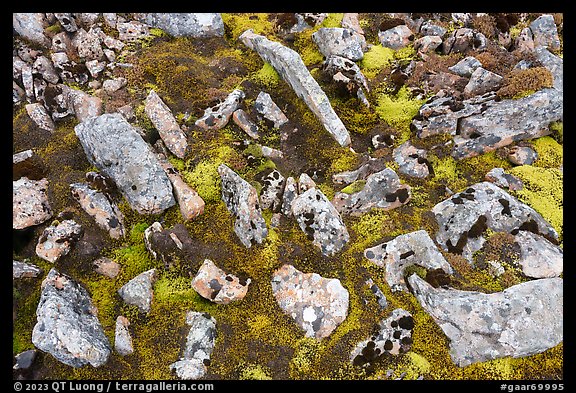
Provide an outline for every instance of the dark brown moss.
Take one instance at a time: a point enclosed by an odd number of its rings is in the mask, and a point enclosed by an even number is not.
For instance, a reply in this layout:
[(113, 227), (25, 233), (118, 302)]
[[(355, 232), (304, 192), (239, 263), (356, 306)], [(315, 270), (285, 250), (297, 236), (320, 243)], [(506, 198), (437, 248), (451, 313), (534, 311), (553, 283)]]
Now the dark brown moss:
[(513, 70), (504, 78), (502, 87), (497, 91), (497, 95), (501, 98), (512, 98), (526, 92), (527, 93), (531, 93), (547, 87), (552, 87), (553, 83), (553, 77), (550, 71), (544, 67), (534, 67), (523, 70)]

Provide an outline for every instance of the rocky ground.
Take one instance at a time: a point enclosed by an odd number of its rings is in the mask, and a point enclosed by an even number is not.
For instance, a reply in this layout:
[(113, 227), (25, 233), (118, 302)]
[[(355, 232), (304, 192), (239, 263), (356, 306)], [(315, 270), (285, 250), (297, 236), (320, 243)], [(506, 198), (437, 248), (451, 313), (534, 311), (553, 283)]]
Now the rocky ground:
[(13, 15), (13, 378), (23, 379), (563, 379), (563, 14), (102, 14), (39, 13)]

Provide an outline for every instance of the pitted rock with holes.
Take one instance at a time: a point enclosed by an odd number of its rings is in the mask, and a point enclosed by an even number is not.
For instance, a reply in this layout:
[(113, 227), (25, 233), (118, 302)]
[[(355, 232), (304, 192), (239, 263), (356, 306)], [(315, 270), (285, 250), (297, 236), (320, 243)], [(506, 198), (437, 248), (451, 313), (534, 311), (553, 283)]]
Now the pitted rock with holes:
[(213, 261), (206, 258), (192, 281), (192, 288), (203, 297), (217, 304), (225, 305), (233, 302), (242, 300), (246, 295), (251, 279), (243, 279), (227, 273), (215, 265)]
[(82, 227), (73, 220), (66, 220), (47, 227), (39, 238), (36, 247), (36, 254), (41, 258), (49, 262), (53, 263), (69, 253), (73, 245), (79, 240), (83, 233)]
[(45, 178), (37, 181), (28, 179), (27, 177), (23, 177), (13, 182), (13, 229), (22, 229), (43, 223), (52, 217), (53, 213), (48, 198), (47, 191), (49, 183)]

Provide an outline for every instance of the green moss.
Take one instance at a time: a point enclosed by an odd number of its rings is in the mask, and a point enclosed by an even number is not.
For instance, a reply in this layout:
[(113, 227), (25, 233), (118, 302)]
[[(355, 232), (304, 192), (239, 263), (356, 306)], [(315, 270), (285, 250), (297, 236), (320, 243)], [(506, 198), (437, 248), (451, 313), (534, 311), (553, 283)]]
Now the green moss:
[(55, 34), (54, 35), (61, 32), (62, 31), (62, 27), (60, 23), (58, 22), (56, 22), (56, 23), (52, 25), (45, 28), (45, 31), (51, 34)]
[(273, 35), (274, 31), (274, 26), (272, 22), (268, 20), (268, 15), (264, 13), (223, 13), (221, 14), (226, 30), (230, 32), (231, 39), (234, 41), (238, 40), (239, 36), (246, 30), (251, 29), (257, 34), (263, 35), (269, 37)]
[(341, 27), (342, 21), (344, 14), (342, 13), (329, 13), (325, 19), (324, 19), (320, 25), (320, 27), (331, 28), (337, 27)]
[(560, 143), (563, 143), (563, 122), (554, 122), (550, 124), (549, 128), (552, 132), (551, 137), (552, 137), (557, 141)]
[(323, 61), (324, 57), (318, 49), (317, 45), (313, 42), (312, 35), (317, 29), (308, 29), (295, 34), (294, 47), (299, 54), (304, 64), (308, 67), (315, 65), (319, 65)]
[(144, 232), (150, 225), (146, 222), (140, 222), (135, 224), (134, 224), (131, 229), (129, 235), (130, 241), (134, 244), (142, 243), (144, 238)]
[(341, 192), (349, 194), (352, 194), (361, 191), (364, 187), (366, 183), (366, 180), (357, 180), (349, 185), (342, 189)]
[(306, 376), (310, 373), (312, 367), (316, 360), (315, 360), (320, 344), (316, 339), (304, 337), (297, 342), (294, 355), (290, 362), (290, 376), (295, 379), (300, 379)]
[(384, 47), (381, 45), (373, 45), (364, 55), (363, 59), (358, 63), (364, 75), (368, 78), (372, 78), (376, 76), (384, 67), (391, 65), (394, 59), (395, 52), (393, 49)]
[(531, 141), (532, 146), (538, 155), (537, 159), (533, 165), (537, 167), (548, 168), (557, 168), (561, 166), (563, 162), (563, 146), (550, 136), (546, 136)]
[(537, 91), (529, 89), (528, 90), (524, 90), (515, 94), (510, 98), (512, 99), (520, 99), (531, 95), (535, 93)]
[(404, 380), (414, 380), (421, 376), (427, 375), (432, 367), (429, 361), (424, 357), (413, 351), (409, 351), (403, 358), (399, 368), (395, 371), (397, 372), (393, 375), (394, 378), (400, 376), (395, 374), (400, 374), (401, 372), (405, 372)]
[(254, 157), (258, 158), (262, 157), (262, 149), (260, 145), (256, 144), (250, 144), (245, 150), (244, 148), (243, 154), (247, 156), (250, 155), (254, 156)]
[(93, 278), (89, 280), (84, 280), (82, 283), (88, 291), (94, 305), (98, 311), (98, 318), (103, 328), (106, 335), (112, 344), (114, 341), (115, 323), (117, 316), (116, 310), (118, 298), (115, 294), (120, 287), (115, 280), (107, 277), (100, 276), (97, 278)]
[(337, 154), (332, 154), (332, 161), (330, 165), (329, 172), (330, 174), (334, 174), (346, 171), (351, 171), (356, 169), (359, 163), (359, 155), (354, 153), (348, 149), (344, 148), (337, 148)]
[(336, 192), (330, 183), (326, 182), (322, 183), (317, 183), (317, 188), (331, 201), (334, 197)]
[(381, 94), (378, 98), (375, 110), (381, 118), (389, 124), (397, 128), (402, 134), (397, 138), (396, 143), (401, 144), (410, 139), (411, 134), (410, 129), (410, 124), (413, 118), (418, 112), (420, 108), (425, 101), (412, 98), (405, 85), (393, 96), (386, 94)]
[(154, 37), (166, 37), (169, 35), (161, 29), (159, 28), (150, 28), (149, 30), (149, 34)]
[(143, 243), (125, 247), (119, 249), (113, 250), (113, 257), (121, 266), (121, 271), (120, 275), (126, 282), (141, 273), (155, 267), (156, 265), (150, 254)]
[(240, 380), (272, 380), (272, 377), (270, 376), (268, 371), (264, 369), (261, 365), (249, 364), (243, 368), (240, 374)]
[(276, 87), (278, 83), (281, 79), (279, 75), (273, 67), (269, 63), (265, 62), (263, 66), (260, 70), (253, 74), (252, 78), (255, 82), (260, 84), (264, 86), (269, 89), (272, 89)]
[(182, 172), (183, 179), (194, 188), (206, 203), (219, 201), (221, 194), (221, 179), (217, 169), (221, 163), (214, 160), (207, 160), (199, 162), (191, 171)]

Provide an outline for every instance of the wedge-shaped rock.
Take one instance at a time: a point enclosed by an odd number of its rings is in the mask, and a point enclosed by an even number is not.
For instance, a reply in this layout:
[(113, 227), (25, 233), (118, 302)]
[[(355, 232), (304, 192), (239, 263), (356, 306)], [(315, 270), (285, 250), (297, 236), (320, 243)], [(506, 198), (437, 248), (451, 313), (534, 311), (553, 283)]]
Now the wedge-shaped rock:
[(271, 98), (269, 94), (264, 92), (260, 92), (254, 104), (254, 107), (258, 113), (268, 120), (274, 123), (274, 127), (278, 128), (289, 121), (285, 114), (281, 110), (274, 102)]
[(26, 177), (23, 177), (13, 182), (13, 229), (23, 229), (31, 226), (40, 224), (51, 218), (53, 214), (47, 195), (48, 179), (34, 180), (30, 180)]
[(379, 208), (387, 210), (393, 209), (407, 203), (410, 199), (410, 186), (405, 184), (401, 184), (398, 176), (391, 168), (387, 168), (368, 177), (362, 190), (352, 194), (348, 194), (340, 192), (336, 193), (333, 200), (333, 205), (341, 214), (360, 215), (374, 208)]
[(39, 349), (50, 354), (60, 362), (73, 367), (80, 367), (89, 364), (95, 368), (104, 365), (108, 360), (111, 350), (110, 344), (97, 317), (97, 310), (86, 290), (70, 277), (51, 269), (47, 276), (42, 283), (42, 290), (39, 303), (36, 312), (37, 322), (32, 331), (32, 343)]
[(129, 281), (118, 290), (118, 293), (124, 301), (125, 303), (137, 306), (141, 312), (148, 313), (150, 310), (153, 297), (153, 285), (157, 278), (157, 274), (156, 269), (152, 269), (141, 273)]
[(284, 215), (288, 217), (292, 215), (292, 204), (294, 200), (298, 195), (298, 185), (293, 177), (288, 177), (286, 180), (284, 190), (282, 196), (282, 202), (281, 211)]
[(141, 137), (133, 127), (118, 113), (111, 113), (89, 118), (75, 127), (75, 132), (83, 147), (89, 162), (95, 166), (105, 175), (113, 180), (132, 208), (141, 214), (159, 214), (176, 203), (172, 193), (172, 187), (168, 178), (151, 148)]
[(384, 160), (374, 158), (370, 158), (369, 161), (362, 165), (358, 169), (351, 171), (347, 171), (335, 174), (332, 177), (332, 181), (337, 184), (349, 184), (355, 181), (360, 180), (365, 180), (369, 176), (374, 173), (379, 172), (385, 169), (386, 165)]
[(489, 294), (451, 289), (434, 288), (414, 273), (408, 279), (412, 291), (422, 306), (433, 318), (450, 340), (450, 354), (453, 362), (460, 367), (497, 358), (510, 357), (518, 358), (539, 353), (555, 346), (563, 341), (563, 280), (559, 278), (549, 278), (530, 281), (510, 287), (502, 292)]
[(553, 50), (559, 50), (561, 45), (553, 15), (549, 14), (543, 14), (532, 22), (529, 27), (533, 35), (534, 43), (535, 47), (542, 46), (547, 47)]
[(254, 139), (259, 139), (258, 126), (251, 121), (245, 111), (241, 109), (237, 109), (232, 116), (234, 122), (247, 134)]
[(73, 244), (75, 244), (80, 238), (83, 232), (82, 227), (73, 220), (65, 220), (57, 224), (47, 227), (39, 238), (36, 247), (36, 254), (43, 259), (52, 263), (53, 263), (69, 253)]
[(118, 316), (116, 320), (115, 331), (115, 340), (114, 345), (116, 352), (122, 356), (130, 355), (134, 352), (132, 338), (128, 329), (128, 327), (130, 324), (129, 320), (123, 316)]
[(238, 109), (241, 102), (245, 96), (244, 92), (241, 90), (233, 90), (224, 101), (213, 107), (205, 109), (203, 116), (195, 122), (195, 125), (204, 130), (218, 130), (224, 127), (229, 121), (234, 112)]
[(341, 146), (345, 146), (351, 143), (349, 132), (333, 109), (326, 95), (316, 81), (311, 75), (298, 53), (291, 49), (284, 46), (280, 43), (268, 40), (266, 37), (256, 34), (251, 29), (246, 31), (240, 36), (240, 40), (249, 48), (255, 50), (263, 60), (271, 64), (279, 74), (292, 88), (298, 97), (302, 99), (316, 116), (327, 130), (336, 140)]
[(528, 230), (542, 235), (553, 241), (558, 239), (558, 235), (551, 225), (543, 219), (541, 215), (530, 207), (520, 202), (497, 186), (489, 182), (482, 182), (470, 186), (465, 190), (434, 206), (432, 210), (440, 228), (436, 234), (436, 242), (446, 251), (460, 254), (472, 263), (472, 254), (481, 249), (485, 241), (483, 234), (485, 230), (489, 228), (496, 232), (505, 232), (514, 234), (519, 230)]
[(320, 248), (323, 255), (332, 256), (341, 250), (349, 240), (350, 236), (337, 210), (322, 192), (318, 189), (314, 187), (302, 193), (293, 200), (292, 205), (292, 212), (302, 230), (313, 243), (316, 247)]
[(538, 156), (537, 152), (533, 149), (529, 147), (525, 146), (515, 146), (510, 148), (508, 154), (508, 160), (512, 163), (516, 165), (531, 165), (537, 160)]
[(290, 265), (284, 265), (275, 271), (271, 283), (273, 293), (281, 309), (287, 314), (291, 316), (304, 331), (306, 337), (312, 337), (320, 340), (330, 335), (345, 319), (348, 313), (349, 293), (342, 285), (338, 279), (329, 279), (322, 277), (316, 273), (303, 273)]
[(277, 213), (281, 209), (283, 192), (285, 185), (285, 179), (278, 170), (274, 170), (262, 179), (263, 186), (260, 197), (260, 204), (262, 209), (269, 209)]
[(248, 290), (251, 279), (241, 279), (224, 271), (216, 266), (211, 260), (206, 258), (192, 281), (192, 287), (203, 297), (215, 303), (225, 305), (231, 302), (243, 300)]
[(22, 278), (32, 278), (36, 277), (42, 273), (42, 269), (41, 269), (35, 265), (13, 260), (13, 279)]
[(220, 13), (147, 13), (143, 21), (150, 26), (159, 28), (171, 35), (177, 37), (191, 37), (195, 38), (222, 37), (224, 34), (224, 24)]
[(250, 248), (253, 240), (260, 244), (268, 234), (268, 230), (260, 208), (257, 190), (223, 163), (217, 168), (222, 180), (222, 199), (225, 203), (228, 209), (236, 218), (234, 230), (240, 240), (244, 246)]
[(513, 175), (506, 173), (503, 168), (494, 168), (485, 175), (485, 179), (493, 183), (502, 188), (506, 188), (510, 190), (521, 190), (523, 187), (523, 183), (520, 179)]
[(36, 125), (40, 128), (47, 131), (55, 131), (55, 125), (53, 121), (45, 107), (40, 103), (34, 103), (32, 104), (27, 104), (25, 107), (27, 112), (29, 116)]
[(175, 155), (180, 158), (184, 158), (188, 146), (186, 136), (178, 124), (171, 111), (154, 90), (151, 90), (145, 101), (145, 111), (154, 126), (158, 131), (161, 138), (164, 142), (169, 150)]
[(377, 265), (386, 269), (385, 279), (393, 291), (408, 291), (404, 278), (404, 273), (405, 269), (412, 265), (417, 265), (432, 270), (437, 269), (441, 269), (448, 274), (452, 274), (452, 268), (435, 245), (433, 241), (425, 230), (421, 230), (398, 236), (392, 240), (364, 250), (364, 256)]
[(473, 72), (470, 77), (468, 84), (464, 87), (464, 95), (467, 97), (471, 97), (475, 95), (481, 95), (490, 91), (496, 90), (501, 85), (503, 78), (499, 75), (487, 70), (482, 67), (477, 67)]
[(524, 274), (529, 277), (538, 278), (546, 278), (559, 276), (563, 271), (563, 250), (550, 242), (543, 237), (528, 231), (519, 231), (515, 238), (515, 242), (519, 244), (521, 257), (517, 262), (521, 267)]
[(180, 379), (187, 380), (198, 379), (203, 377), (207, 371), (207, 367), (210, 363), (210, 357), (214, 348), (217, 331), (216, 330), (216, 320), (208, 314), (194, 311), (189, 311), (186, 316), (186, 324), (191, 327), (187, 335), (186, 344), (182, 356), (178, 361), (170, 365), (170, 369), (173, 370)]
[(105, 257), (101, 257), (92, 262), (95, 268), (94, 271), (98, 273), (106, 276), (110, 278), (115, 278), (120, 272), (121, 266), (117, 263), (110, 259)]
[(326, 28), (324, 27), (312, 34), (312, 38), (318, 47), (320, 52), (326, 57), (334, 55), (344, 57), (353, 61), (357, 61), (363, 59), (363, 43), (365, 46), (365, 41), (364, 37), (353, 30), (339, 27)]
[(70, 185), (72, 195), (80, 204), (84, 211), (94, 218), (99, 227), (107, 231), (112, 238), (119, 239), (125, 235), (124, 219), (123, 215), (115, 203), (108, 198), (105, 194), (90, 188), (87, 184), (81, 183), (74, 183)]

